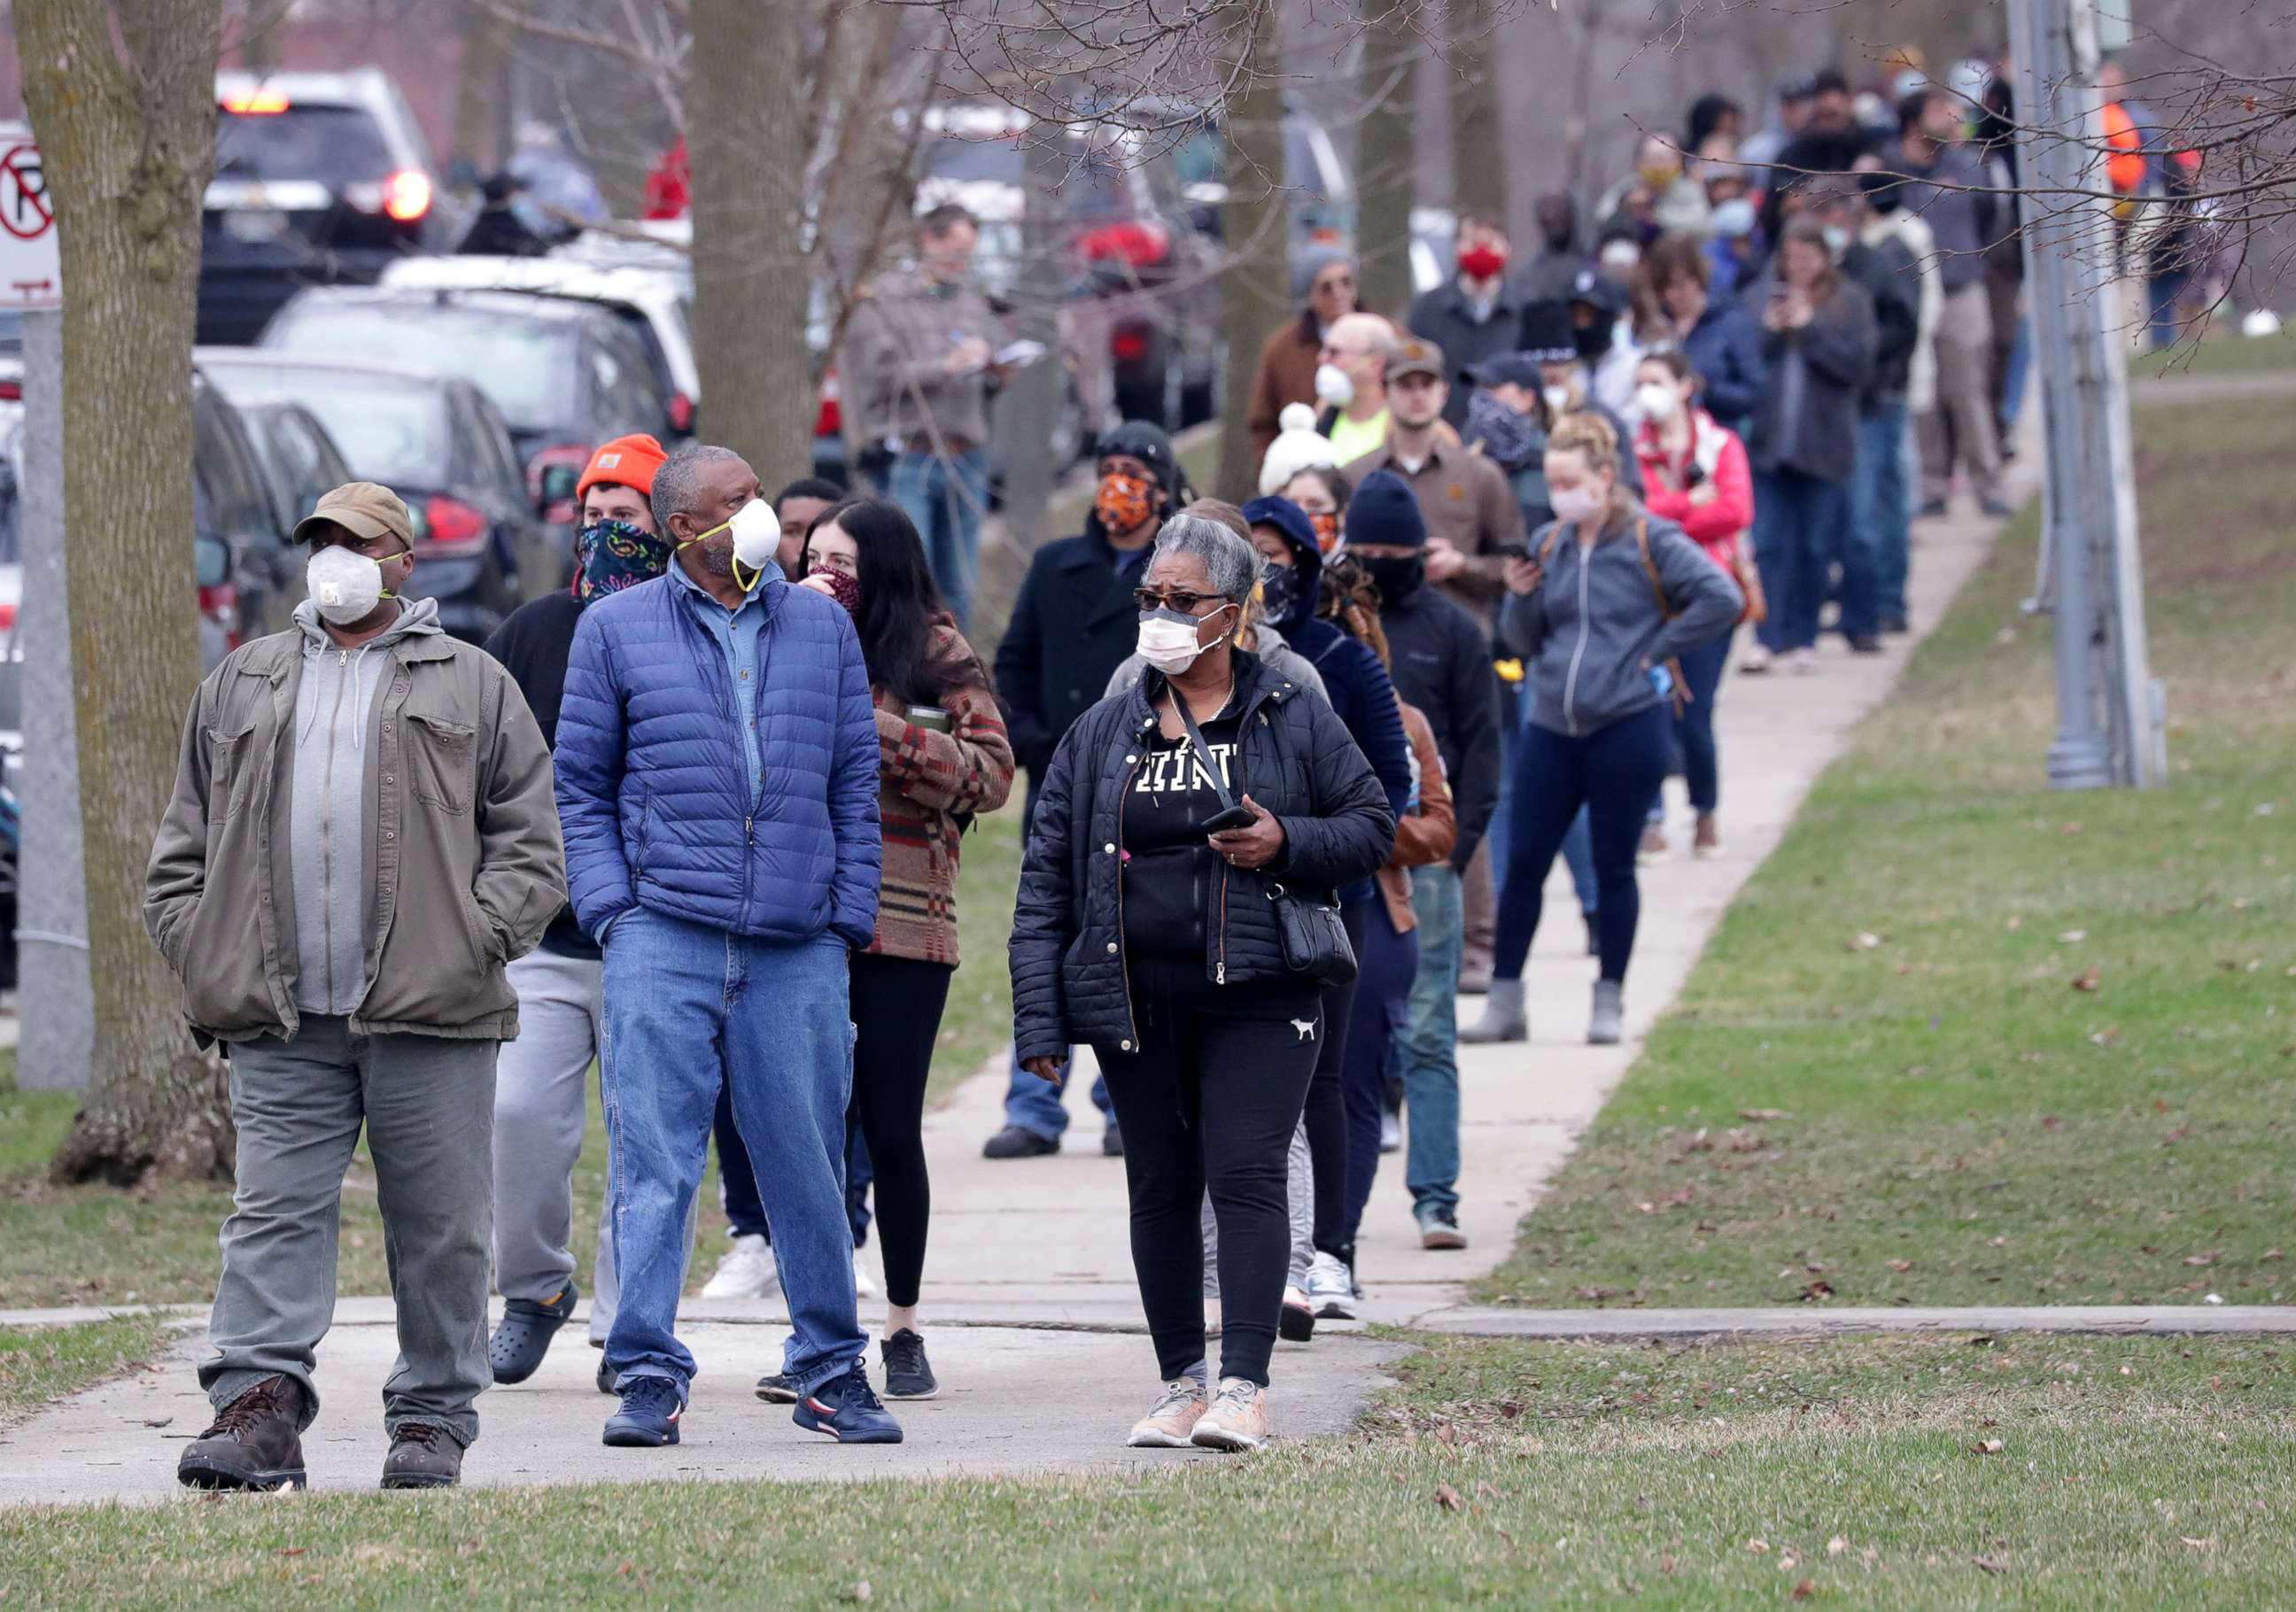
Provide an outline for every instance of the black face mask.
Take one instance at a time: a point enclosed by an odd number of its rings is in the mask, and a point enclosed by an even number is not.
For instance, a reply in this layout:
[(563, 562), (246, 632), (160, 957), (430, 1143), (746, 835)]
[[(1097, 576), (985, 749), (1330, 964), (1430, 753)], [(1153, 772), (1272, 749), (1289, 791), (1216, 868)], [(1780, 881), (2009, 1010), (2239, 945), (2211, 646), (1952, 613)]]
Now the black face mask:
[(1611, 348), (1613, 336), (1613, 323), (1599, 315), (1592, 324), (1574, 330), (1574, 341), (1578, 355), (1583, 361), (1592, 363), (1601, 358)]
[(1269, 565), (1265, 571), (1262, 583), (1263, 594), (1262, 606), (1265, 618), (1280, 628), (1287, 623), (1297, 601), (1299, 576), (1295, 568)]
[(1402, 602), (1420, 589), (1425, 580), (1425, 564), (1423, 555), (1414, 554), (1407, 558), (1356, 556), (1357, 560), (1379, 590), (1383, 603), (1391, 604)]

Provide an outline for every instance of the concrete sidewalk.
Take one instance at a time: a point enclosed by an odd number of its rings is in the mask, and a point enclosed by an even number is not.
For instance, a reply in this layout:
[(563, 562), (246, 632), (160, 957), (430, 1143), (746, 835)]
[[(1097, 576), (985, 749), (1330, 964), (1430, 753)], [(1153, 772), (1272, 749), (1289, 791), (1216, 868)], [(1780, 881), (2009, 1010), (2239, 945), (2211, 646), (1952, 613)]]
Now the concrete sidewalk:
[[(1157, 1387), (1131, 1271), (1122, 1165), (1101, 1156), (1086, 1076), (1071, 1084), (1075, 1147), (1052, 1158), (996, 1163), (980, 1158), (980, 1143), (1000, 1125), (1004, 1077), (1000, 1067), (968, 1081), (925, 1123), (936, 1210), (922, 1310), (945, 1397), (903, 1411), (911, 1441), (895, 1450), (843, 1450), (796, 1433), (786, 1415), (750, 1397), (750, 1379), (778, 1363), (780, 1316), (773, 1305), (685, 1305), (683, 1333), (704, 1368), (676, 1450), (605, 1452), (598, 1430), (611, 1406), (590, 1385), (595, 1358), (570, 1327), (536, 1381), (488, 1393), (467, 1472), (473, 1484), (711, 1476), (836, 1477), (1070, 1469), (1125, 1464), (1120, 1436)], [(1358, 1245), (1365, 1321), (1404, 1324), (1463, 1305), (1464, 1286), (1505, 1257), (1519, 1220), (1637, 1053), (1641, 1036), (1678, 991), (1710, 933), (1743, 880), (1769, 853), (1851, 727), (1888, 693), (1918, 635), (1933, 626), (1991, 543), (1993, 523), (1956, 519), (1917, 527), (1911, 599), (1916, 632), (1874, 658), (1854, 657), (1829, 639), (1813, 675), (1727, 676), (1716, 709), (1723, 773), (1723, 855), (1702, 863), (1680, 855), (1643, 871), (1643, 917), (1628, 997), (1628, 1041), (1611, 1048), (1583, 1043), (1594, 970), (1574, 903), (1559, 874), (1527, 982), (1534, 1040), (1527, 1046), (1462, 1049), (1463, 1253), (1420, 1249), (1397, 1156), (1383, 1160)], [(204, 1342), (195, 1330), (141, 1375), (94, 1390), (0, 1436), (0, 1502), (168, 1496), (180, 1441), (206, 1424), (191, 1372)], [(325, 1412), (306, 1444), (320, 1487), (372, 1485), (381, 1459), (378, 1395), (393, 1358), (387, 1300), (345, 1299), (319, 1359)], [(1322, 1329), (1314, 1344), (1279, 1346), (1270, 1403), (1281, 1434), (1300, 1438), (1349, 1426), (1395, 1351), (1361, 1337), (1359, 1325)], [(1617, 1313), (1647, 1331), (1648, 1313)]]

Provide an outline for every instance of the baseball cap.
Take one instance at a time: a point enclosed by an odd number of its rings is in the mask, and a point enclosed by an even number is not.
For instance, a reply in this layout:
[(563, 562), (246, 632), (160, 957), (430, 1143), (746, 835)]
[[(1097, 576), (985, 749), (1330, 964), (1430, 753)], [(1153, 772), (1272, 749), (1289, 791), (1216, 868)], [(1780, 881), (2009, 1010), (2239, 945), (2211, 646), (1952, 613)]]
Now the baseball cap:
[(1528, 350), (1498, 354), (1467, 368), (1464, 374), (1475, 384), (1487, 387), (1513, 384), (1536, 389), (1540, 386), (1542, 380), (1538, 356)]
[(1615, 317), (1624, 311), (1628, 302), (1628, 288), (1615, 279), (1596, 270), (1580, 271), (1567, 300), (1590, 306), (1599, 312)]
[(334, 488), (319, 497), (311, 512), (296, 524), (290, 541), (299, 544), (310, 540), (319, 524), (338, 524), (365, 541), (391, 535), (411, 548), (414, 543), (412, 517), (404, 501), (390, 489), (369, 481), (355, 481)]
[(1442, 348), (1431, 342), (1414, 336), (1398, 342), (1386, 365), (1386, 378), (1390, 382), (1406, 376), (1423, 375), (1440, 380), (1447, 377), (1448, 372)]

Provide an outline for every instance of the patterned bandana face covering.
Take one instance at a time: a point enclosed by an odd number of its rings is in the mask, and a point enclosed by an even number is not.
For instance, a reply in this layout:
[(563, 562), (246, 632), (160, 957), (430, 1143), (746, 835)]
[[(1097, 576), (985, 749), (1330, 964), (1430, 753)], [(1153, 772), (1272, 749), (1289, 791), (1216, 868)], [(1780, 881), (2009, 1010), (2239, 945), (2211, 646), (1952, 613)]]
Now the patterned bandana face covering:
[(1104, 532), (1117, 536), (1136, 531), (1147, 521), (1154, 511), (1153, 495), (1159, 489), (1152, 481), (1115, 471), (1101, 478), (1095, 497), (1095, 509)]
[(808, 574), (823, 577), (830, 590), (832, 596), (851, 614), (857, 612), (860, 599), (860, 586), (857, 578), (845, 572), (825, 567)]
[(582, 528), (575, 538), (578, 569), (570, 592), (586, 606), (608, 594), (662, 576), (668, 566), (673, 544), (629, 523), (610, 519)]

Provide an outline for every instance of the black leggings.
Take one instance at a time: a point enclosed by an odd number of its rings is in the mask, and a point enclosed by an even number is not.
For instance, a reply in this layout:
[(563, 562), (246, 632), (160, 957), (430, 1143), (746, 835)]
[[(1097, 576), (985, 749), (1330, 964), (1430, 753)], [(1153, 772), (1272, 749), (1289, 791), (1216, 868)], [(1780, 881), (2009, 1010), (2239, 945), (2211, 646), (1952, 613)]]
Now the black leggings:
[[(1314, 1181), (1312, 1229), (1314, 1248), (1344, 1258), (1351, 1238), (1348, 1229), (1349, 1134), (1342, 1073), (1357, 986), (1353, 983), (1326, 987), (1320, 993), (1324, 1029), (1305, 1107), (1304, 1120)], [(1358, 961), (1365, 954), (1369, 910), (1375, 895), (1342, 902), (1343, 925)]]
[(889, 1305), (903, 1308), (917, 1304), (926, 1248), (931, 1195), (921, 1130), (926, 1084), (954, 970), (950, 965), (870, 953), (855, 953), (850, 965), (850, 1014), (857, 1031), (852, 1094), (847, 1117), (849, 1130), (858, 1125), (874, 1169), (877, 1220)]
[(1208, 1191), (1218, 1228), (1223, 1323), (1221, 1374), (1266, 1385), (1289, 1259), (1286, 1153), (1301, 1113), (1324, 1030), (1313, 987), (1211, 985), (1199, 960), (1134, 959), (1130, 982), (1141, 1043), (1133, 1053), (1096, 1047), (1123, 1136), (1136, 1272), (1161, 1375), (1168, 1381), (1201, 1371), (1206, 1353), (1201, 1207)]

